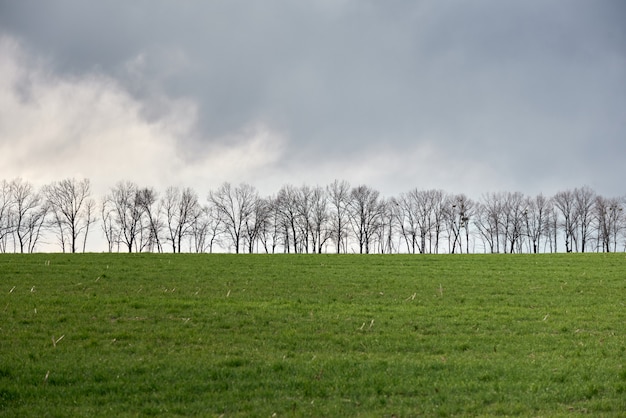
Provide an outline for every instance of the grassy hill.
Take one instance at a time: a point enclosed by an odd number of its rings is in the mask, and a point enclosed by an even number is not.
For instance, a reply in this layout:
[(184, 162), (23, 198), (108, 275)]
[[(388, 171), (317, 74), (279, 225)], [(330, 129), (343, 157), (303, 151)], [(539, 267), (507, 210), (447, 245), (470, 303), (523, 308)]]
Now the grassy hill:
[(544, 416), (587, 414), (621, 416), (626, 410), (626, 256), (622, 254), (463, 255), (165, 255), (149, 254), (11, 255), (0, 255), (0, 416), (351, 416), (410, 416), (501, 415)]

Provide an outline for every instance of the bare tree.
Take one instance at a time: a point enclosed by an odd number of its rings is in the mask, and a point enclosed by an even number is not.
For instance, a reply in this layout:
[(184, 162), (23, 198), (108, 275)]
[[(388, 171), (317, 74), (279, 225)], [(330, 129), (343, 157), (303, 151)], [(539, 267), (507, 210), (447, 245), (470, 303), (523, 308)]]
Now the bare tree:
[[(142, 248), (141, 235), (143, 231), (142, 217), (144, 212), (140, 202), (138, 186), (134, 183), (130, 182), (120, 182), (112, 188), (110, 194), (106, 197), (103, 206), (103, 221), (105, 225), (105, 234), (110, 231), (109, 240), (115, 239), (119, 243), (124, 244), (129, 254), (134, 249), (139, 252)], [(109, 241), (109, 248), (112, 249), (112, 241)]]
[(554, 202), (553, 198), (552, 198), (548, 207), (547, 213), (545, 233), (545, 237), (548, 245), (549, 251), (554, 253), (558, 252), (558, 245), (559, 223), (559, 216), (557, 208), (554, 206)]
[(113, 203), (109, 196), (104, 196), (106, 197), (102, 200), (101, 207), (102, 229), (104, 233), (107, 244), (107, 248), (108, 252), (113, 252), (114, 247), (116, 243), (119, 243), (118, 231), (114, 223), (115, 212)]
[(261, 235), (267, 228), (271, 212), (271, 208), (268, 201), (264, 199), (258, 198), (253, 202), (253, 210), (250, 217), (245, 222), (245, 226), (244, 230), (248, 253), (253, 253), (255, 250), (255, 246), (261, 239)]
[(265, 198), (265, 204), (268, 210), (266, 222), (263, 226), (260, 232), (259, 237), (266, 253), (275, 253), (276, 249), (285, 233), (286, 228), (282, 221), (282, 216), (277, 198), (273, 197)]
[(598, 242), (603, 251), (608, 252), (617, 251), (617, 246), (618, 236), (620, 232), (624, 227), (625, 218), (623, 201), (616, 198), (605, 198), (600, 196), (596, 196), (594, 208), (595, 215), (597, 222)]
[(370, 246), (376, 230), (380, 225), (383, 207), (382, 203), (379, 199), (379, 192), (364, 185), (360, 185), (352, 189), (350, 203), (349, 202), (351, 223), (359, 246), (359, 253), (370, 253)]
[(312, 196), (313, 192), (310, 186), (304, 185), (297, 189), (296, 199), (297, 221), (300, 238), (298, 241), (299, 243), (299, 252), (304, 252), (308, 253), (312, 234), (312, 225), (313, 209)]
[(12, 230), (17, 237), (17, 242), (20, 253), (28, 252), (32, 252), (41, 234), (41, 230), (43, 226), (48, 209), (40, 194), (36, 191), (31, 183), (23, 181), (20, 177), (11, 182), (10, 186), (11, 192), (11, 199), (14, 204), (13, 217), (13, 226)]
[(349, 219), (349, 209), (351, 197), (350, 192), (350, 186), (348, 182), (336, 180), (327, 187), (327, 191), (330, 205), (330, 219), (332, 234), (332, 238), (336, 244), (336, 253), (339, 254), (342, 248), (347, 249), (347, 243)]
[(293, 245), (293, 250), (296, 254), (301, 247), (300, 242), (301, 237), (300, 232), (300, 211), (298, 206), (299, 202), (299, 192), (293, 185), (284, 185), (279, 191), (276, 200), (277, 209), (280, 215), (279, 223), (283, 232), (283, 243), (285, 248), (285, 252), (289, 253), (291, 245)]
[(91, 225), (96, 222), (95, 212), (97, 205), (95, 199), (90, 199), (86, 201), (84, 213), (85, 219), (85, 231), (83, 235), (83, 241), (82, 252), (85, 253), (86, 251), (87, 239)]
[[(592, 223), (594, 219), (593, 212), (593, 208), (596, 196), (595, 192), (586, 186), (584, 187), (574, 189), (573, 193), (574, 197), (574, 206), (575, 218), (577, 221), (577, 233), (573, 235), (576, 251), (585, 252), (588, 241), (592, 235)], [(578, 244), (580, 239), (580, 248)]]
[(575, 194), (570, 190), (558, 192), (553, 198), (555, 207), (559, 211), (563, 218), (562, 224), (561, 224), (564, 235), (566, 252), (572, 252), (573, 248), (572, 243), (576, 231), (577, 219), (577, 214), (575, 208)]
[(242, 239), (243, 229), (246, 223), (253, 214), (255, 201), (258, 199), (258, 194), (255, 188), (249, 184), (243, 183), (234, 189), (229, 183), (223, 183), (216, 191), (209, 193), (209, 200), (219, 213), (224, 223), (225, 231), (230, 237), (236, 253), (240, 253), (240, 246)]
[(193, 217), (193, 221), (191, 224), (189, 233), (190, 241), (190, 250), (196, 253), (211, 252), (215, 241), (217, 233), (214, 227), (212, 215), (211, 211), (215, 209), (211, 206), (202, 206), (198, 205), (196, 209), (197, 213)]
[(491, 253), (495, 253), (500, 252), (500, 240), (502, 232), (504, 229), (503, 221), (504, 201), (504, 193), (490, 193), (483, 196), (478, 208), (474, 223)]
[(12, 191), (11, 184), (5, 180), (1, 180), (0, 183), (0, 252), (5, 253), (7, 250), (7, 239), (11, 234), (13, 230), (12, 219), (13, 202), (12, 199)]
[(27, 251), (31, 253), (35, 252), (37, 244), (38, 244), (43, 232), (44, 227), (46, 224), (46, 218), (49, 211), (49, 206), (44, 202), (33, 211), (29, 212), (25, 222), (27, 234), (26, 237)]
[(164, 223), (162, 217), (163, 208), (162, 205), (158, 198), (158, 193), (152, 188), (145, 187), (140, 189), (137, 194), (138, 204), (142, 211), (147, 221), (148, 237), (146, 241), (146, 245), (147, 251), (153, 252), (156, 247), (156, 251), (160, 253), (163, 251), (161, 240), (162, 231), (164, 230)]
[(551, 208), (551, 200), (540, 194), (533, 198), (527, 197), (526, 200), (524, 212), (526, 227), (526, 231), (529, 242), (529, 249), (534, 253), (538, 253), (540, 248), (541, 238), (546, 235)]
[(500, 192), (483, 195), (475, 213), (474, 224), (490, 252), (502, 252), (506, 253), (521, 252), (523, 248), (523, 242), (522, 238), (525, 234), (526, 216), (526, 202), (522, 193), (516, 192)]
[(608, 199), (601, 196), (597, 196), (594, 208), (597, 221), (597, 241), (598, 247), (607, 252), (610, 250), (610, 238), (611, 234), (610, 232), (611, 226), (610, 221), (609, 208), (611, 204)]
[(162, 204), (166, 217), (168, 235), (168, 239), (172, 246), (172, 251), (180, 253), (182, 250), (182, 244), (183, 240), (190, 232), (196, 216), (200, 215), (200, 208), (196, 193), (190, 188), (181, 189), (177, 187), (169, 187), (166, 191)]
[(454, 254), (457, 244), (461, 254), (463, 251), (463, 232), (465, 233), (466, 245), (466, 251), (469, 252), (469, 227), (471, 218), (474, 214), (474, 202), (463, 194), (451, 195), (446, 199), (444, 212), (448, 231), (449, 241), (449, 251)]
[(329, 225), (330, 215), (328, 208), (328, 199), (324, 189), (320, 186), (313, 188), (311, 197), (312, 211), (311, 223), (312, 233), (312, 240), (314, 252), (321, 253), (325, 244), (331, 238), (332, 232)]
[(407, 193), (403, 193), (397, 198), (391, 199), (391, 205), (396, 209), (392, 212), (396, 218), (399, 231), (401, 236), (405, 243), (408, 252), (414, 254), (418, 251), (421, 253), (424, 251), (425, 243), (425, 238), (418, 244), (418, 235), (420, 231), (418, 216), (419, 209), (417, 200), (419, 195), (419, 190), (415, 189)]
[[(609, 229), (611, 236), (611, 242), (613, 246), (613, 252), (618, 252), (618, 243), (620, 236), (623, 241), (626, 230), (626, 198), (611, 198), (609, 205), (609, 215), (611, 228)], [(621, 251), (626, 251), (626, 245), (623, 246)]]
[(415, 188), (395, 199), (391, 199), (391, 203), (395, 208), (393, 212), (400, 235), (404, 241), (408, 252), (413, 253), (427, 253), (438, 252), (440, 234), (443, 229), (446, 212), (446, 203), (450, 199), (442, 190), (419, 190)]
[[(522, 251), (523, 245), (522, 237), (525, 232), (525, 216), (526, 212), (524, 196), (521, 192), (507, 192), (505, 195), (505, 199), (503, 208), (504, 222), (504, 241), (508, 243), (508, 253), (520, 252)], [(504, 252), (507, 252), (506, 247)]]
[(439, 252), (440, 239), (443, 229), (445, 209), (445, 202), (448, 194), (441, 190), (431, 190), (427, 192), (428, 208), (431, 212), (429, 221), (432, 225), (428, 228), (430, 235), (429, 244), (434, 252), (437, 253)]
[(395, 213), (397, 207), (391, 199), (383, 199), (381, 202), (381, 211), (380, 222), (374, 233), (378, 246), (378, 252), (382, 254), (391, 253), (395, 250), (393, 239), (397, 224), (397, 216)]
[(66, 252), (66, 242), (70, 253), (76, 253), (80, 235), (84, 233), (83, 244), (85, 243), (90, 225), (93, 221), (92, 214), (93, 204), (90, 198), (90, 183), (88, 179), (84, 179), (80, 181), (73, 179), (66, 179), (61, 181), (52, 183), (44, 188), (44, 192), (54, 218), (53, 224), (57, 227), (57, 234), (63, 252)]
[(205, 252), (212, 253), (215, 245), (219, 245), (219, 236), (221, 235), (223, 228), (223, 224), (220, 213), (213, 205), (209, 205), (200, 208), (199, 215), (195, 219), (191, 229), (191, 234), (193, 238), (194, 248), (196, 253)]

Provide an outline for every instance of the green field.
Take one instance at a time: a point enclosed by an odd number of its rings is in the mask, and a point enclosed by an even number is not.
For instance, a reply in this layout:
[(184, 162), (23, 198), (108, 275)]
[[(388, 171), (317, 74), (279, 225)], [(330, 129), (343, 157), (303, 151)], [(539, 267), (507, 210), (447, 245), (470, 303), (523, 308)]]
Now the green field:
[(582, 414), (623, 417), (626, 412), (626, 254), (495, 255), (163, 255), (151, 254), (11, 255), (0, 255), (0, 416), (467, 416), (477, 415), (568, 416)]

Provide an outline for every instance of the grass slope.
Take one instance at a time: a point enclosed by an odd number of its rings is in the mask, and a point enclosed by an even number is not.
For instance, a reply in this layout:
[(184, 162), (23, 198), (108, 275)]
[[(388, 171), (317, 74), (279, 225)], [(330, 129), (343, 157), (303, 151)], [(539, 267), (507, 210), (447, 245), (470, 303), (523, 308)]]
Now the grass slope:
[(257, 416), (416, 416), (493, 415), (554, 416), (590, 413), (616, 417), (626, 412), (626, 258), (624, 254), (363, 256), (347, 255), (201, 255), (107, 254), (61, 255), (0, 255), (0, 416), (144, 416), (148, 415)]

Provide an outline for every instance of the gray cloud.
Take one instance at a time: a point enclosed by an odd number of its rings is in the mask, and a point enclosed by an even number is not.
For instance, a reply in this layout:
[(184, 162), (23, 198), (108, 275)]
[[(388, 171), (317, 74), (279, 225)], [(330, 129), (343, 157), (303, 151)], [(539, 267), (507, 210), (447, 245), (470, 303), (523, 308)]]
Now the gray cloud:
[[(354, 182), (372, 182), (386, 194), (417, 187), (437, 187), (471, 194), (501, 188), (550, 193), (563, 188), (587, 184), (606, 194), (624, 194), (621, 176), (626, 146), (623, 138), (626, 103), (626, 8), (621, 1), (570, 1), (558, 0), (521, 2), (479, 1), (352, 1), (292, 2), (276, 0), (264, 2), (139, 1), (135, 2), (29, 1), (12, 2), (0, 0), (0, 30), (19, 41), (26, 53), (46, 60), (46, 70), (66, 80), (103, 76), (132, 99), (145, 123), (161, 123), (171, 117), (173, 102), (192, 103), (193, 119), (182, 132), (167, 132), (183, 161), (201, 161), (206, 153), (252, 143), (261, 131), (281, 140), (274, 157), (267, 157), (252, 179), (244, 169), (238, 178), (271, 189), (280, 182), (322, 183), (340, 176)], [(225, 177), (236, 172), (222, 166)]]

